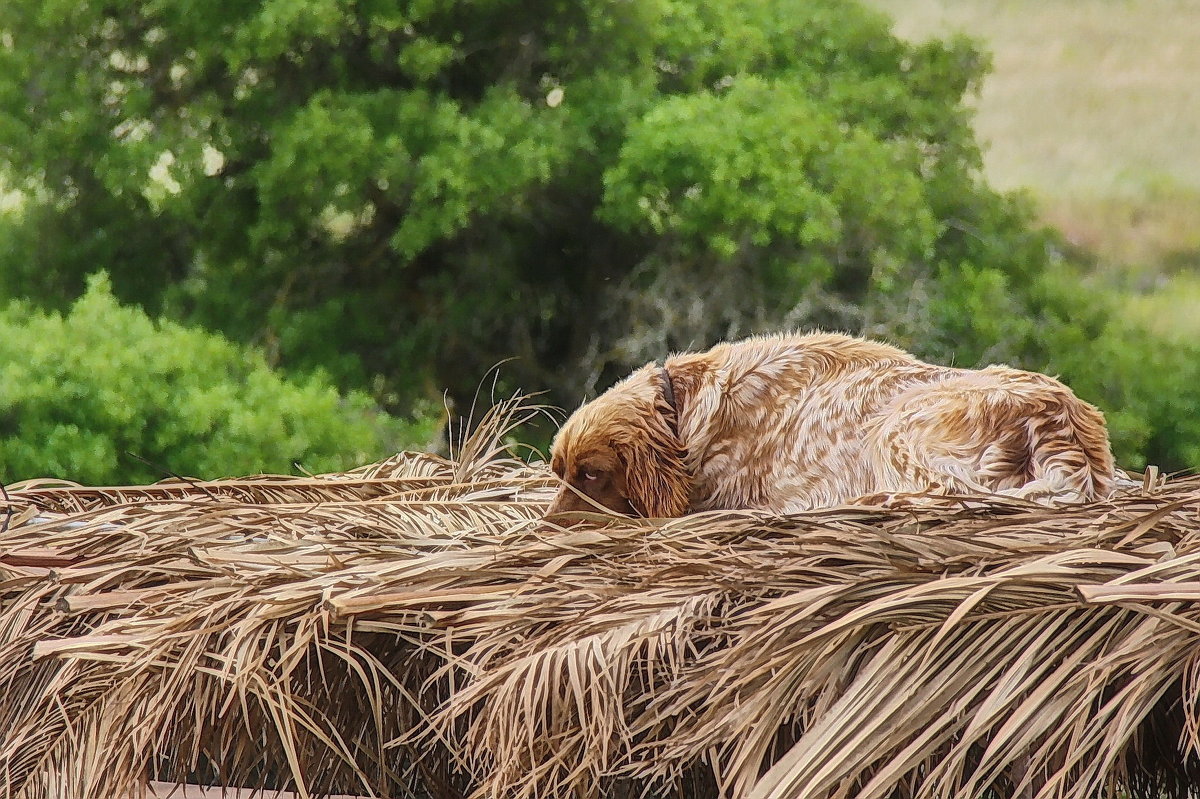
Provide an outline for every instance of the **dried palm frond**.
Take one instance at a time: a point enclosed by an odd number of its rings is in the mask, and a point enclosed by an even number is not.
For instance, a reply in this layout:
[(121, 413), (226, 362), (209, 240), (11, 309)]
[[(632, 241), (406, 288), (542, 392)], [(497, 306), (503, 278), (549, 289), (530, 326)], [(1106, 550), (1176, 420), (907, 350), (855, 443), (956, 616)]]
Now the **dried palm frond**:
[(996, 497), (927, 498), (906, 508), (839, 507), (786, 517), (729, 512), (560, 530), (539, 523), (554, 486), (544, 467), (498, 458), (507, 425), (525, 411), (509, 402), (457, 450), (457, 462), (411, 453), (343, 475), (248, 479), (105, 489), (33, 484), (10, 488), (8, 523), (0, 533), (0, 794), (21, 798), (132, 796), (152, 779), (375, 796), (588, 796), (665, 795), (759, 797), (1183, 796), (1200, 785), (1200, 478), (1186, 478), (1089, 506), (1052, 510)]

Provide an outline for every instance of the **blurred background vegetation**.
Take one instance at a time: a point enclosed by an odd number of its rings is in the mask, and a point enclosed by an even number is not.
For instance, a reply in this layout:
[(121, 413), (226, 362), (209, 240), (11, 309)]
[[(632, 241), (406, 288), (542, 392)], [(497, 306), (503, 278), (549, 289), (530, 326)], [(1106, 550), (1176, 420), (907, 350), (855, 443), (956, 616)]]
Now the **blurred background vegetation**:
[(960, 31), (977, 37), (992, 55), (993, 66), (976, 101), (975, 131), (984, 148), (984, 171), (991, 185), (1004, 190), (1026, 190), (1036, 197), (1039, 215), (1061, 231), (1106, 278), (1128, 291), (1125, 311), (1168, 337), (1188, 338), (1200, 330), (1200, 119), (1200, 4), (1186, 0), (1007, 0), (1001, 4), (974, 0), (871, 0), (872, 5), (894, 16), (896, 34), (918, 40)]
[(548, 391), (547, 400), (569, 409), (639, 363), (765, 329), (825, 327), (884, 337), (928, 359), (965, 366), (1002, 362), (1055, 373), (1108, 413), (1120, 462), (1182, 470), (1200, 464), (1200, 349), (1193, 298), (1200, 298), (1200, 186), (1194, 69), (1199, 13), (1182, 2), (943, 2), (915, 0), (681, 0), (439, 3), (368, 0), (151, 1), (12, 0), (0, 6), (0, 285), (4, 381), (0, 386), (0, 482), (45, 475), (108, 483), (165, 476), (347, 468), (404, 447), (435, 446), (444, 406), (465, 411), (490, 367), (507, 358), (496, 390)]

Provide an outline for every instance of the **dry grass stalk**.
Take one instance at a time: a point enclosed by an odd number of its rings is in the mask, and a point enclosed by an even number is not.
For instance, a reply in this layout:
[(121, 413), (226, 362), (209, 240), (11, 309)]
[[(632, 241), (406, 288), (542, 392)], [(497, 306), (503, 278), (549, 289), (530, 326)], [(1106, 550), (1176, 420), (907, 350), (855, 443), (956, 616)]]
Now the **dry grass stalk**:
[(785, 518), (731, 512), (569, 531), (544, 531), (536, 523), (552, 489), (543, 470), (494, 458), (513, 405), (484, 425), (459, 462), (412, 454), (341, 477), (228, 481), (131, 489), (27, 487), (10, 492), (14, 514), (0, 541), (0, 794), (19, 798), (127, 796), (153, 779), (379, 796), (594, 796), (638, 793), (772, 797), (1162, 796), (1196, 790), (1200, 759), (1200, 479), (1182, 479), (1100, 505), (1056, 511), (986, 498), (932, 500), (908, 511), (842, 507)]

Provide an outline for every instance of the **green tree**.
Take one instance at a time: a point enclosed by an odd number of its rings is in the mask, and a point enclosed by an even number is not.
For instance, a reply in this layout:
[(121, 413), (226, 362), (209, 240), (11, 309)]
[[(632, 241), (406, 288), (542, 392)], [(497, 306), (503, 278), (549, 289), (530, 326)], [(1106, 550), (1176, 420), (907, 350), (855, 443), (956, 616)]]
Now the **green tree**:
[(408, 425), (383, 414), (361, 392), (343, 396), (317, 377), (288, 381), (270, 370), (259, 353), (239, 348), (219, 336), (166, 322), (156, 323), (139, 310), (119, 306), (110, 293), (107, 277), (99, 276), (67, 315), (40, 312), (19, 301), (0, 311), (0, 484), (31, 477), (57, 476), (91, 484), (153, 481), (173, 473), (205, 478), (265, 472), (292, 473), (295, 464), (314, 472), (341, 470), (389, 456), (402, 448), (423, 446), (433, 439), (437, 420)]
[(183, 0), (142, 0), (117, 8), (105, 3), (14, 0), (0, 9), (0, 153), (13, 180), (30, 191), (20, 217), (4, 231), (0, 268), (8, 293), (67, 301), (98, 264), (110, 270), (118, 297), (264, 345), (270, 357), (289, 368), (321, 366), (360, 386), (379, 374), (403, 398), (445, 386), (466, 397), (491, 363), (521, 355), (506, 371), (529, 388), (551, 387), (567, 402), (642, 358), (779, 323), (885, 328), (910, 285), (969, 259), (1009, 274), (1032, 269), (1024, 219), (983, 185), (962, 96), (983, 74), (984, 60), (964, 41), (911, 46), (890, 35), (886, 18), (843, 0), (667, 0), (448, 4), (335, 0), (267, 0), (199, 7)]

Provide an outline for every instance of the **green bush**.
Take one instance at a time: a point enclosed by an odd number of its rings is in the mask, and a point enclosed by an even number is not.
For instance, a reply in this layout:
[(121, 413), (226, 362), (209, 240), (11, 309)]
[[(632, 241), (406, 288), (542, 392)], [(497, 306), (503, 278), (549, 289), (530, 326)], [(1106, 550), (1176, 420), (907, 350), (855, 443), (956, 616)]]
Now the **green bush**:
[(432, 439), (438, 422), (432, 418), (408, 423), (384, 415), (360, 392), (342, 397), (319, 376), (287, 380), (268, 368), (260, 353), (238, 347), (217, 335), (152, 320), (139, 310), (120, 306), (112, 297), (106, 276), (93, 277), (85, 294), (65, 316), (39, 312), (26, 303), (12, 303), (0, 313), (0, 482), (52, 476), (93, 484), (153, 481), (172, 473), (204, 478), (263, 472), (289, 473), (295, 464), (312, 472), (339, 470), (386, 457), (401, 448), (424, 445)]

